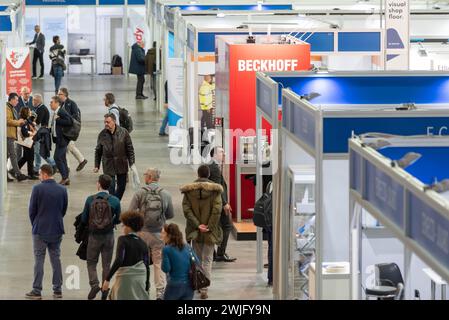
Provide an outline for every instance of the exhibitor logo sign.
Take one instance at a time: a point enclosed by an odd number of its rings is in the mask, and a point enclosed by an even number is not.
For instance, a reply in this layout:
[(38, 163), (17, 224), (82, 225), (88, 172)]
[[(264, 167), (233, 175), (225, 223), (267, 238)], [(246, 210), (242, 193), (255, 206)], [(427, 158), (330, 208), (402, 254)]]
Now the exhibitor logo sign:
[(7, 59), (10, 63), (15, 69), (21, 68), (23, 64), (28, 56), (28, 52), (26, 52), (22, 49), (11, 49), (9, 53), (8, 51), (7, 58)]
[(238, 60), (238, 72), (255, 72), (259, 71), (263, 72), (280, 71), (295, 71), (299, 64), (299, 59), (274, 59), (266, 60), (257, 59), (253, 60)]
[(408, 70), (409, 66), (409, 25), (410, 13), (409, 0), (385, 0), (385, 4), (386, 12), (385, 16), (386, 36), (387, 41), (386, 44), (386, 64), (387, 70)]

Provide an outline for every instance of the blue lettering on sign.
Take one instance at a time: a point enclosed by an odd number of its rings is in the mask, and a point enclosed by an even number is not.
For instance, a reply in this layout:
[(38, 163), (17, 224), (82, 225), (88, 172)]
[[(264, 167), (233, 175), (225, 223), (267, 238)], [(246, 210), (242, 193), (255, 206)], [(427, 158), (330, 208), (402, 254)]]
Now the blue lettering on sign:
[(353, 150), (350, 150), (350, 188), (356, 191), (361, 195), (362, 193), (362, 186), (363, 176), (362, 167), (363, 159), (360, 154)]
[(257, 79), (256, 86), (257, 91), (256, 96), (257, 106), (263, 110), (270, 118), (271, 120), (272, 112), (272, 106), (273, 98), (272, 98), (274, 93), (271, 87), (259, 79)]
[(409, 230), (409, 237), (414, 240), (439, 262), (447, 268), (449, 268), (449, 216), (439, 212), (430, 207), (415, 195), (410, 192), (408, 193), (409, 205), (409, 219), (410, 223)]
[(365, 169), (365, 190), (363, 195), (363, 198), (369, 202), (381, 213), (389, 220), (398, 226), (402, 230), (404, 230), (404, 187), (396, 182), (395, 183), (394, 179), (368, 161), (364, 159)]
[(312, 110), (309, 110), (304, 107), (293, 102), (290, 102), (291, 104), (289, 117), (290, 118), (286, 121), (291, 120), (291, 124), (289, 130), (292, 133), (311, 148), (315, 149), (316, 142), (315, 139), (316, 126), (314, 114)]
[[(397, 135), (426, 135), (430, 133), (440, 133), (444, 135), (449, 135), (449, 131), (438, 129), (447, 127), (449, 124), (449, 117), (419, 117), (397, 118), (325, 118), (323, 121), (323, 132), (324, 136), (323, 153), (348, 153), (348, 139), (354, 134), (361, 134), (371, 132), (379, 132)], [(431, 132), (429, 128), (433, 128)]]

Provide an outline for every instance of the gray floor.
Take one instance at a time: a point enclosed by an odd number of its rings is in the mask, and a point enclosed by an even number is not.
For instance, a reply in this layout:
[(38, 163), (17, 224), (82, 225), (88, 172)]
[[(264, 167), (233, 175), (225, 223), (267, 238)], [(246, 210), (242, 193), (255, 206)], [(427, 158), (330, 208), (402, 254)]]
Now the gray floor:
[[(73, 223), (76, 215), (81, 212), (86, 197), (96, 192), (95, 185), (96, 175), (92, 173), (95, 145), (98, 132), (102, 129), (103, 115), (106, 111), (102, 100), (105, 92), (113, 92), (119, 105), (128, 109), (133, 117), (135, 130), (131, 134), (136, 152), (136, 160), (139, 173), (143, 173), (144, 169), (149, 166), (159, 167), (162, 171), (161, 183), (164, 188), (172, 193), (175, 207), (175, 221), (184, 229), (185, 221), (181, 208), (181, 196), (178, 188), (184, 183), (192, 181), (196, 175), (189, 166), (172, 165), (169, 160), (168, 139), (159, 137), (158, 133), (161, 117), (155, 110), (152, 100), (134, 100), (135, 78), (128, 80), (124, 77), (100, 76), (95, 77), (70, 75), (65, 77), (62, 85), (68, 87), (72, 98), (79, 104), (82, 114), (83, 128), (77, 145), (89, 162), (82, 172), (75, 173), (76, 161), (71, 155), (68, 159), (72, 167), (71, 184), (69, 188), (69, 208), (65, 220), (66, 233), (62, 245), (62, 259), (64, 275), (64, 299), (86, 299), (89, 289), (86, 264), (75, 255), (77, 245), (74, 240), (74, 230)], [(25, 293), (31, 289), (33, 274), (33, 259), (30, 223), (28, 217), (28, 202), (34, 181), (8, 183), (7, 204), (5, 212), (0, 215), (0, 299), (23, 299)], [(255, 242), (244, 242), (231, 239), (227, 251), (238, 259), (235, 263), (214, 263), (212, 283), (209, 293), (210, 299), (272, 299), (271, 288), (266, 287), (266, 268), (264, 274), (256, 274), (256, 249)], [(46, 76), (46, 80), (34, 81), (33, 93), (45, 93), (45, 101), (48, 102), (54, 91), (52, 78)], [(47, 256), (44, 283), (43, 299), (51, 299), (51, 269)], [(121, 205), (126, 209), (132, 195), (132, 189), (129, 184)], [(154, 299), (154, 287), (150, 293)]]

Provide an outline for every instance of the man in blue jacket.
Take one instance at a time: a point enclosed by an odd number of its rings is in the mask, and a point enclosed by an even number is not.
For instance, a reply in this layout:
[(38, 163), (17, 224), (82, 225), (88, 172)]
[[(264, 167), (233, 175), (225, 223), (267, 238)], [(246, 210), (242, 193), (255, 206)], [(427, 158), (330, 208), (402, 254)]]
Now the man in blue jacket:
[(40, 168), (39, 175), (41, 183), (34, 186), (32, 190), (29, 207), (29, 215), (32, 226), (33, 244), (35, 261), (34, 270), (34, 279), (32, 291), (26, 294), (26, 298), (36, 300), (42, 299), (41, 295), (46, 251), (48, 249), (51, 264), (53, 272), (53, 297), (57, 299), (62, 298), (62, 286), (63, 282), (62, 269), (60, 257), (60, 247), (64, 231), (63, 217), (65, 216), (68, 205), (68, 197), (66, 188), (56, 183), (53, 177), (53, 170), (50, 165), (46, 164)]
[(51, 99), (50, 106), (54, 113), (52, 118), (51, 127), (52, 139), (56, 146), (54, 154), (54, 158), (57, 167), (62, 177), (60, 184), (64, 185), (68, 185), (70, 184), (68, 167), (67, 164), (66, 154), (69, 141), (63, 134), (63, 127), (70, 127), (73, 125), (73, 121), (71, 117), (61, 106), (61, 102), (58, 96), (53, 96)]
[(148, 97), (143, 95), (143, 86), (144, 88), (146, 70), (145, 65), (145, 59), (144, 42), (140, 41), (135, 43), (132, 47), (132, 49), (129, 69), (129, 73), (137, 75), (136, 98), (137, 99), (147, 99)]
[[(97, 266), (100, 254), (102, 258), (102, 283), (105, 281), (109, 273), (113, 255), (114, 241), (114, 226), (120, 223), (120, 217), (121, 209), (120, 200), (116, 197), (109, 194), (108, 190), (112, 182), (112, 178), (108, 175), (104, 174), (99, 176), (97, 183), (97, 187), (98, 193), (87, 198), (81, 218), (82, 223), (89, 227), (89, 235), (87, 249), (87, 263), (89, 282), (91, 289), (88, 295), (89, 300), (94, 299), (100, 290), (100, 285), (97, 273)], [(96, 211), (101, 210), (101, 203), (98, 199), (106, 200), (110, 211), (110, 215), (112, 222), (106, 228), (100, 229), (94, 227), (91, 215), (95, 214), (94, 210)]]

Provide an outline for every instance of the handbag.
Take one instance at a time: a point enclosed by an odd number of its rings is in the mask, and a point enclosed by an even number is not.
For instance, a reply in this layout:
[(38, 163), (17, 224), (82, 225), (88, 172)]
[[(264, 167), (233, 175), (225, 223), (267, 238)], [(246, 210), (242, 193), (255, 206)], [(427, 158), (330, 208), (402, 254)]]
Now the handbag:
[(30, 148), (32, 147), (34, 142), (32, 137), (28, 137), (24, 138), (21, 131), (21, 127), (17, 127), (17, 139), (16, 143), (20, 145), (25, 147)]
[(193, 254), (192, 249), (189, 245), (190, 259), (190, 264), (189, 277), (191, 285), (193, 290), (199, 290), (207, 287), (210, 286), (210, 279), (206, 276), (205, 272), (201, 266), (198, 263), (194, 255)]
[(73, 118), (72, 117), (73, 122), (72, 126), (64, 127), (62, 128), (62, 132), (63, 134), (68, 140), (75, 141), (78, 139), (81, 129), (81, 123), (75, 119)]

